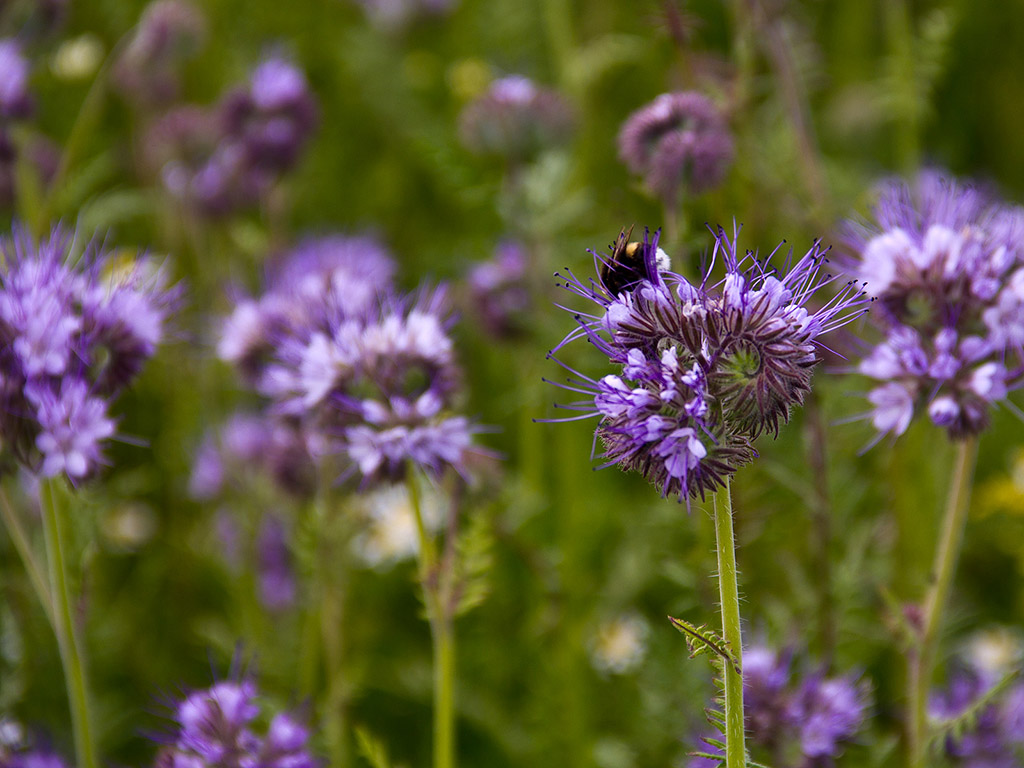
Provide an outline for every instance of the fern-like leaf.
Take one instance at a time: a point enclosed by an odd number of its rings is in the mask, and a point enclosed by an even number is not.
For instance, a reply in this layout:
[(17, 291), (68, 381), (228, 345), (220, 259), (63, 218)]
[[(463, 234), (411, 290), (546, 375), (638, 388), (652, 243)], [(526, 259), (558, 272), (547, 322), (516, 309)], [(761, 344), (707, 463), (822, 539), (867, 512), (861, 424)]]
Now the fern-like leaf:
[(989, 706), (993, 704), (1002, 693), (1015, 681), (1021, 676), (1021, 670), (1015, 669), (1005, 675), (996, 683), (961, 712), (955, 716), (941, 719), (932, 722), (929, 736), (929, 744), (931, 748), (936, 749), (940, 747), (947, 737), (956, 740), (961, 739), (967, 732), (976, 728), (980, 717)]
[(668, 617), (673, 626), (685, 636), (690, 653), (691, 659), (706, 653), (714, 653), (734, 669), (737, 675), (741, 675), (741, 667), (732, 655), (727, 642), (717, 634), (703, 625), (696, 625), (681, 619)]

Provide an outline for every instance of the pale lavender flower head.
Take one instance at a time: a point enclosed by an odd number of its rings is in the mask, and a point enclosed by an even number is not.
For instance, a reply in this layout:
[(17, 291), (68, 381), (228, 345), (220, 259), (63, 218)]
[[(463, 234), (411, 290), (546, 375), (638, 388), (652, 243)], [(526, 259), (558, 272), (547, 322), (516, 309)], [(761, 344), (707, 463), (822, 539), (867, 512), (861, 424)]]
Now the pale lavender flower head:
[(256, 686), (251, 679), (245, 678), (239, 681), (221, 681), (208, 689), (192, 692), (175, 706), (174, 718), (177, 728), (157, 758), (158, 768), (314, 768), (318, 763), (311, 755), (308, 747), (309, 731), (293, 713), (280, 712), (271, 721), (264, 735), (258, 734), (254, 727), (260, 715)]
[(1024, 208), (1006, 206), (971, 186), (963, 185), (934, 172), (923, 172), (912, 186), (893, 181), (884, 186), (869, 225), (848, 224), (848, 244), (855, 256), (848, 268), (878, 300), (874, 318), (886, 337), (860, 362), (859, 371), (881, 383), (868, 395), (873, 407), (871, 418), (879, 434), (905, 432), (913, 416), (921, 412), (955, 439), (982, 432), (988, 424), (991, 408), (1024, 380)]
[(25, 117), (31, 109), (31, 100), (28, 89), (29, 63), (23, 54), (21, 44), (13, 38), (0, 39), (0, 117), (7, 119)]
[[(773, 254), (762, 260), (753, 251), (739, 257), (734, 239), (719, 230), (705, 277), (696, 285), (658, 265), (668, 259), (658, 247), (658, 234), (632, 245), (623, 231), (609, 256), (594, 254), (600, 278), (584, 281), (567, 272), (566, 289), (596, 304), (597, 310), (573, 315), (579, 325), (550, 354), (576, 339), (586, 339), (622, 371), (594, 379), (578, 373), (561, 387), (584, 394), (585, 399), (562, 407), (582, 412), (581, 418), (597, 417), (605, 464), (638, 471), (667, 494), (688, 498), (718, 489), (735, 470), (755, 457), (751, 441), (765, 430), (775, 433), (808, 392), (821, 337), (863, 313), (866, 300), (849, 282), (817, 309), (806, 307), (816, 292), (835, 278), (820, 274), (828, 259), (817, 243), (783, 272), (770, 265)], [(712, 285), (710, 273), (719, 257), (725, 265), (725, 279)]]
[(166, 319), (178, 300), (180, 291), (165, 289), (161, 274), (141, 258), (126, 268), (95, 243), (88, 243), (79, 257), (73, 237), (57, 227), (47, 239), (37, 242), (22, 228), (0, 242), (5, 267), (0, 275), (0, 433), (8, 455), (48, 477), (63, 474), (76, 481), (92, 475), (102, 463), (102, 443), (114, 434), (115, 424), (108, 414), (112, 398), (130, 384), (162, 339)]
[(488, 90), (464, 108), (459, 118), (459, 134), (466, 147), (477, 154), (503, 157), (515, 162), (528, 160), (541, 150), (562, 144), (569, 139), (573, 126), (573, 117), (569, 105), (557, 91), (537, 85), (530, 79), (520, 75), (511, 75), (494, 81)]
[(733, 140), (726, 121), (714, 103), (706, 96), (698, 92), (674, 92), (663, 94), (630, 116), (623, 126), (618, 137), (619, 157), (633, 173), (640, 175), (653, 193), (670, 205), (674, 204), (682, 190), (688, 195), (700, 194), (720, 184), (730, 166), (734, 153)]
[(297, 66), (285, 58), (275, 55), (263, 60), (252, 73), (248, 89), (236, 90), (227, 96), (222, 105), (222, 117), (225, 133), (244, 150), (247, 165), (271, 174), (278, 174), (288, 170), (295, 165), (317, 122), (317, 107), (304, 74)]
[(306, 239), (285, 255), (279, 264), (269, 270), (267, 290), (258, 298), (241, 298), (223, 325), (217, 349), (220, 358), (235, 365), (248, 381), (259, 387), (273, 350), (290, 339), (306, 339), (316, 332), (329, 333), (332, 324), (350, 320), (359, 321), (375, 311), (381, 296), (391, 292), (395, 262), (382, 244), (370, 235), (328, 235)]
[(459, 378), (455, 363), (444, 291), (436, 290), (403, 299), (382, 296), (376, 311), (366, 318), (333, 318), (325, 328), (284, 340), (266, 374), (262, 391), (275, 400), (278, 413), (302, 420), (327, 437), (367, 482), (401, 479), (409, 462), (436, 473), (448, 466), (459, 467), (474, 430), (467, 419), (449, 413)]
[(180, 88), (180, 68), (198, 52), (206, 38), (206, 20), (197, 8), (184, 0), (154, 0), (145, 9), (129, 43), (115, 63), (113, 73), (115, 84), (134, 102), (145, 107), (156, 107), (171, 103), (177, 98)]
[(525, 246), (517, 241), (507, 240), (499, 244), (492, 259), (474, 265), (467, 277), (467, 282), (476, 314), (490, 334), (499, 338), (513, 336), (521, 330), (531, 305), (531, 301), (526, 272), (528, 259)]

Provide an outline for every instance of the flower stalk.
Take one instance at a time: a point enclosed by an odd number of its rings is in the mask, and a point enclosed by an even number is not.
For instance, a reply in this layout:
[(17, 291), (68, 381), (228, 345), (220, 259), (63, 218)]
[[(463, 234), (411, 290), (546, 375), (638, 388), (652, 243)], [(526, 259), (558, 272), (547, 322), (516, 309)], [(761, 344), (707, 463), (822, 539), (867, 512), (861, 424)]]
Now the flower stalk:
[(958, 442), (954, 468), (934, 562), (929, 578), (929, 587), (923, 603), (919, 644), (910, 653), (908, 663), (908, 699), (907, 728), (908, 768), (925, 768), (929, 741), (927, 711), (929, 686), (934, 666), (943, 612), (949, 596), (964, 535), (969, 507), (971, 484), (977, 457), (978, 437), (969, 437)]
[(76, 765), (82, 768), (97, 768), (97, 761), (92, 733), (87, 679), (82, 642), (74, 619), (67, 564), (67, 543), (64, 536), (62, 517), (67, 509), (60, 501), (62, 490), (57, 487), (59, 480), (46, 478), (39, 484), (50, 581), (50, 591), (54, 605), (54, 627), (68, 694), (76, 754)]
[[(455, 747), (454, 708), (455, 655), (453, 610), (449, 581), (442, 572), (451, 569), (441, 567), (433, 542), (424, 523), (416, 477), (411, 471), (407, 478), (410, 503), (414, 514), (419, 544), (418, 557), (420, 577), (433, 645), (433, 768), (453, 768)], [(445, 560), (450, 560), (447, 552)]]
[(725, 704), (726, 768), (745, 768), (746, 760), (742, 664), (742, 644), (738, 584), (738, 573), (736, 564), (730, 484), (727, 477), (723, 488), (714, 494), (714, 513), (720, 597), (724, 638), (735, 664), (723, 663)]

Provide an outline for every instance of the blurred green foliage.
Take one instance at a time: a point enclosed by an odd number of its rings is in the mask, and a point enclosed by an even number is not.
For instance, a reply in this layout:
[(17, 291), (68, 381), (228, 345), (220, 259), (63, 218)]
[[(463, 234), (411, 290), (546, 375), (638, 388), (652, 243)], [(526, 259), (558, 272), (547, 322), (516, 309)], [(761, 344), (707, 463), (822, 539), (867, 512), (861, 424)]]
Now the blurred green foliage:
[[(185, 72), (187, 100), (209, 104), (277, 45), (301, 63), (319, 100), (320, 126), (301, 166), (287, 181), (283, 222), (255, 212), (194, 230), (136, 170), (144, 120), (95, 78), (61, 79), (52, 66), (59, 47), (89, 33), (109, 56), (137, 20), (145, 4), (126, 0), (80, 0), (59, 36), (32, 49), (38, 129), (62, 146), (81, 130), (65, 182), (48, 214), (106, 234), (110, 242), (164, 254), (193, 297), (175, 322), (174, 339), (120, 404), (120, 432), (143, 441), (114, 445), (103, 483), (81, 488), (82, 507), (73, 531), (102, 749), (111, 764), (148, 765), (155, 747), (140, 735), (166, 729), (161, 700), (226, 675), (233, 661), (253, 668), (271, 701), (316, 705), (301, 688), (300, 610), (270, 616), (257, 600), (252, 563), (232, 570), (215, 532), (218, 513), (234, 515), (250, 538), (264, 513), (288, 508), (288, 500), (246, 492), (227, 511), (197, 504), (186, 493), (192, 461), (206, 429), (252, 398), (211, 352), (216, 320), (230, 308), (230, 285), (257, 290), (268, 254), (306, 232), (372, 229), (394, 250), (407, 289), (426, 279), (458, 280), (506, 234), (525, 238), (543, 258), (535, 267), (540, 293), (527, 337), (498, 343), (469, 318), (455, 330), (466, 378), (466, 412), (497, 428), (479, 439), (501, 455), (467, 497), (479, 604), (458, 622), (458, 730), (462, 765), (638, 766), (683, 764), (712, 692), (705, 663), (687, 661), (686, 645), (665, 616), (715, 625), (714, 532), (703, 506), (664, 501), (638, 477), (591, 469), (588, 424), (546, 425), (557, 392), (539, 380), (559, 373), (543, 356), (573, 326), (548, 275), (566, 265), (588, 274), (587, 247), (603, 248), (624, 225), (660, 227), (665, 214), (619, 164), (614, 140), (624, 117), (665, 90), (700, 86), (730, 107), (738, 159), (723, 189), (687, 203), (677, 257), (692, 271), (710, 240), (702, 223), (743, 223), (741, 245), (769, 250), (783, 237), (799, 251), (817, 237), (831, 239), (841, 218), (865, 209), (875, 179), (930, 163), (993, 182), (1013, 200), (1024, 196), (1024, 5), (996, 0), (792, 2), (463, 0), (451, 13), (381, 31), (347, 0), (206, 0), (209, 42)], [(869, 733), (841, 759), (841, 766), (895, 765), (903, 664), (882, 589), (909, 603), (923, 590), (953, 454), (944, 437), (926, 424), (862, 453), (872, 434), (867, 422), (845, 423), (863, 410), (866, 385), (836, 363), (817, 375), (820, 416), (828, 436), (826, 544), (813, 505), (816, 477), (807, 460), (807, 414), (798, 414), (777, 440), (760, 439), (760, 459), (734, 483), (746, 633), (867, 674), (878, 703)], [(431, 658), (411, 561), (386, 570), (351, 568), (343, 621), (349, 715), (372, 765), (423, 765), (429, 759)], [(944, 644), (946, 655), (980, 626), (1024, 623), (1024, 494), (1020, 479), (1021, 420), (1004, 410), (982, 442), (975, 502)], [(475, 158), (460, 146), (455, 128), (459, 110), (491, 77), (519, 72), (564, 91), (575, 109), (578, 135), (568, 149), (541, 158), (510, 191), (500, 164)], [(0, 710), (44, 729), (68, 752), (67, 712), (56, 647), (7, 537), (0, 538)], [(598, 672), (591, 663), (593, 640), (603, 622), (629, 611), (650, 626), (643, 663), (626, 675)], [(831, 571), (832, 628), (822, 629), (822, 560)], [(145, 535), (126, 541), (111, 533), (124, 513), (142, 521)], [(598, 361), (573, 351), (569, 361), (592, 373)], [(751, 50), (748, 72), (736, 60), (737, 39)], [(80, 117), (91, 88), (97, 88), (95, 114)], [(808, 118), (801, 135), (793, 104)]]

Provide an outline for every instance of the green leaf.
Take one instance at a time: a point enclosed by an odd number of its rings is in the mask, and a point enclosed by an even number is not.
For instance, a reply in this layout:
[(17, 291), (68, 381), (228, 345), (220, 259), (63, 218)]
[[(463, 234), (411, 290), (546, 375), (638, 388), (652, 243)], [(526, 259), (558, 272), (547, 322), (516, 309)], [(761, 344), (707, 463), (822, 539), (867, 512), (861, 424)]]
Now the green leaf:
[(483, 514), (477, 514), (472, 516), (466, 529), (459, 537), (457, 548), (458, 597), (454, 615), (460, 616), (468, 612), (482, 603), (490, 592), (489, 574), (493, 563), (493, 547), (494, 539), (489, 519)]
[(356, 726), (354, 728), (359, 754), (365, 758), (373, 768), (390, 768), (391, 764), (388, 756), (387, 749), (383, 742), (372, 734), (363, 726)]
[(673, 626), (686, 636), (688, 647), (693, 658), (706, 653), (714, 653), (727, 663), (731, 665), (738, 675), (742, 674), (740, 666), (731, 654), (727, 642), (713, 631), (709, 629), (704, 625), (695, 625), (681, 619), (668, 617)]

